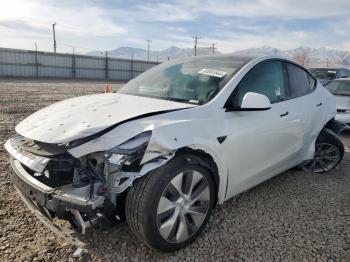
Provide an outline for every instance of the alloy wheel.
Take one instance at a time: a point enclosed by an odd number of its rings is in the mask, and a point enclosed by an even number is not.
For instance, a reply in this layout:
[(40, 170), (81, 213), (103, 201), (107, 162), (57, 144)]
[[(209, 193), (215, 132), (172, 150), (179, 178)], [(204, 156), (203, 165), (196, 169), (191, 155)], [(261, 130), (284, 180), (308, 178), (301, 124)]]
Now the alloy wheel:
[(203, 223), (207, 215), (210, 205), (210, 190), (208, 182), (205, 176), (201, 173), (195, 170), (187, 170), (176, 175), (166, 187), (162, 194), (158, 204), (157, 213), (157, 224), (159, 232), (163, 238), (169, 242), (178, 243), (188, 240), (200, 227)]
[(338, 163), (341, 157), (339, 149), (335, 145), (327, 143), (318, 143), (320, 144), (316, 144), (315, 154), (313, 159), (309, 161), (308, 161), (302, 165), (302, 169), (307, 172), (311, 172), (315, 173), (326, 172), (332, 170)]

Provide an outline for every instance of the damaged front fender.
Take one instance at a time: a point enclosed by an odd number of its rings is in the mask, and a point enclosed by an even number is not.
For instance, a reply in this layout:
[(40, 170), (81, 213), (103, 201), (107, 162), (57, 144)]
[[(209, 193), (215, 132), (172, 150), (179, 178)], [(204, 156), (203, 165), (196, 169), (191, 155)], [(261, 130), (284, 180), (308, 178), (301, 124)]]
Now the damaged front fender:
[[(70, 154), (77, 158), (97, 152), (106, 152), (120, 145), (138, 135), (147, 131), (152, 132), (146, 149), (141, 160), (138, 164), (140, 168), (136, 170), (131, 170), (131, 172), (137, 172), (137, 174), (132, 173), (128, 174), (124, 173), (112, 180), (114, 192), (119, 192), (132, 185), (134, 180), (165, 164), (169, 160), (174, 157), (177, 151), (183, 148), (189, 148), (202, 151), (209, 155), (213, 160), (217, 167), (220, 179), (218, 198), (219, 203), (224, 202), (227, 179), (227, 167), (222, 163), (220, 155), (220, 145), (216, 136), (225, 135), (223, 129), (216, 129), (215, 135), (210, 128), (202, 128), (209, 119), (198, 116), (195, 121), (186, 119), (186, 110), (180, 110), (174, 114), (173, 112), (130, 121), (123, 124), (103, 135), (93, 140), (74, 148), (67, 150)], [(120, 181), (127, 181), (124, 186), (120, 187)], [(194, 133), (201, 131), (201, 136), (195, 136)], [(193, 108), (191, 113), (196, 114), (196, 108)], [(130, 176), (131, 179), (122, 176)]]

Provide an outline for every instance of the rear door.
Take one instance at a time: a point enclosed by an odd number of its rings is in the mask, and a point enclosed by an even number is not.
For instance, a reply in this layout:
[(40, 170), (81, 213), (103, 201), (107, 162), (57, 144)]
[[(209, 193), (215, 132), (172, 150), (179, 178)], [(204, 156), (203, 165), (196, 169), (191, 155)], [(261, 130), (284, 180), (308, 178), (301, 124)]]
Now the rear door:
[(317, 95), (315, 91), (317, 80), (303, 68), (293, 63), (285, 62), (288, 75), (288, 79), (290, 92), (290, 99), (293, 103), (293, 112), (302, 123), (303, 129), (298, 140), (302, 144), (298, 145), (298, 156), (300, 162), (304, 159), (305, 154), (311, 145), (311, 143), (319, 133), (322, 128), (322, 119), (323, 114), (320, 112), (323, 108), (325, 101), (322, 101), (322, 96)]

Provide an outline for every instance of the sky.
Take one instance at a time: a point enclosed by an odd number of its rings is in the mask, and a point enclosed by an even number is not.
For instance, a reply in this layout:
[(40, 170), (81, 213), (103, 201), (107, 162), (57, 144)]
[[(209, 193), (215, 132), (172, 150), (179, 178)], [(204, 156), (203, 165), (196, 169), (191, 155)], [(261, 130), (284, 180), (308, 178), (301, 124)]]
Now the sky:
[(38, 50), (53, 51), (52, 23), (56, 22), (57, 52), (72, 52), (74, 47), (75, 52), (84, 53), (95, 50), (109, 50), (124, 46), (140, 48), (147, 48), (146, 39), (151, 39), (151, 49), (159, 50), (174, 46), (185, 48), (193, 47), (193, 36), (198, 35), (198, 47), (209, 47), (213, 42), (220, 52), (227, 53), (243, 49), (264, 46), (264, 45), (282, 49), (292, 49), (300, 46), (319, 47), (323, 46), (350, 51), (350, 0), (218, 0), (214, 1), (204, 0), (172, 0), (166, 1), (148, 0), (79, 0), (0, 0), (0, 47), (27, 49), (34, 49), (36, 42)]

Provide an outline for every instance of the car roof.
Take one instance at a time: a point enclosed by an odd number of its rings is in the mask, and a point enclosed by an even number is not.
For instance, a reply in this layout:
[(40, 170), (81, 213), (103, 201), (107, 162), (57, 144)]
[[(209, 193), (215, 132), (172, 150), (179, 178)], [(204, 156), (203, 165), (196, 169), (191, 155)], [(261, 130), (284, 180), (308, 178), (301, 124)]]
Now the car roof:
[(179, 63), (188, 62), (199, 60), (207, 58), (207, 59), (214, 58), (230, 58), (243, 61), (246, 63), (248, 63), (253, 60), (257, 58), (258, 57), (252, 56), (239, 55), (231, 54), (217, 54), (213, 55), (200, 55), (188, 57), (176, 58), (165, 63), (170, 63), (170, 64), (174, 63), (175, 64)]
[(213, 58), (211, 57), (220, 58), (230, 58), (240, 60), (244, 62), (245, 64), (256, 63), (262, 62), (270, 59), (283, 60), (297, 65), (302, 68), (307, 69), (298, 63), (285, 56), (275, 55), (255, 55), (243, 54), (245, 55), (239, 54), (215, 54), (213, 55), (202, 55), (189, 57), (181, 58), (174, 59), (166, 63), (180, 63), (194, 61), (198, 59), (199, 60), (205, 58)]
[(236, 54), (232, 53), (234, 54), (223, 54), (205, 55), (201, 55), (183, 58), (180, 58), (172, 60), (172, 61), (177, 60), (175, 61), (187, 60), (204, 58), (208, 58), (212, 57), (221, 58), (219, 57), (225, 58), (229, 57), (247, 60), (251, 60), (250, 61), (257, 59), (265, 60), (270, 59), (281, 59), (290, 61), (295, 63), (294, 61), (289, 58), (284, 56), (274, 55), (258, 55), (240, 54)]
[(308, 69), (314, 69), (329, 70), (343, 70), (341, 69), (350, 70), (348, 68), (340, 67), (328, 68), (330, 67), (315, 67), (311, 68)]
[(349, 82), (350, 80), (350, 78), (338, 78), (333, 80), (334, 81), (342, 81)]

